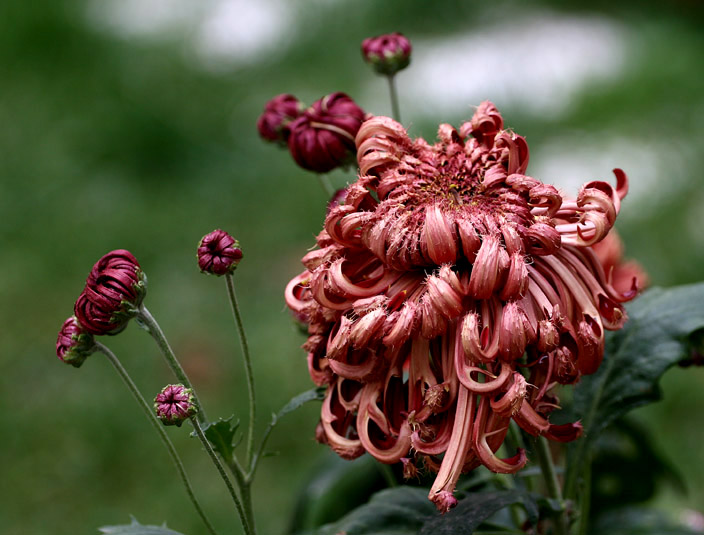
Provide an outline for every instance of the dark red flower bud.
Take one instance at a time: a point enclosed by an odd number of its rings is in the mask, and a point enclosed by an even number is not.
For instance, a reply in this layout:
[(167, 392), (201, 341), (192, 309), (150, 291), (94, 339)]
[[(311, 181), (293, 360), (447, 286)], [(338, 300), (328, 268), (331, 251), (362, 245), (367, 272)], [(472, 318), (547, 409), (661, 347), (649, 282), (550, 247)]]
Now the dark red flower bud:
[(164, 425), (175, 425), (180, 427), (184, 421), (197, 413), (197, 408), (192, 390), (181, 384), (176, 384), (172, 385), (168, 385), (155, 397), (154, 406), (157, 417), (161, 420)]
[(289, 124), (290, 135), (288, 139), (289, 150), (296, 163), (305, 169), (320, 173), (325, 173), (355, 159), (356, 150), (355, 137), (365, 117), (365, 112), (345, 93), (336, 92), (317, 101), (298, 118)]
[(94, 266), (86, 282), (86, 286), (74, 305), (74, 312), (79, 322), (87, 332), (96, 335), (115, 335), (125, 328), (130, 318), (134, 317), (146, 293), (147, 280), (136, 259), (128, 250), (115, 250), (102, 257)]
[(410, 41), (400, 33), (396, 32), (375, 37), (368, 38), (363, 41), (361, 47), (363, 56), (366, 62), (370, 64), (378, 73), (386, 75), (392, 75), (408, 66), (410, 62), (410, 58), (412, 49)]
[(75, 367), (80, 367), (88, 356), (94, 352), (94, 343), (93, 336), (89, 333), (85, 331), (74, 315), (65, 320), (58, 334), (56, 349), (57, 357), (62, 361)]
[(223, 230), (218, 229), (203, 237), (199, 244), (197, 252), (198, 263), (202, 272), (218, 275), (222, 275), (233, 272), (242, 258), (243, 254), (239, 246), (239, 242)]
[(281, 94), (269, 100), (265, 106), (264, 111), (258, 120), (257, 126), (260, 136), (267, 141), (276, 142), (285, 145), (290, 133), (288, 125), (293, 120), (300, 116), (304, 107), (302, 103), (294, 96), (290, 94)]

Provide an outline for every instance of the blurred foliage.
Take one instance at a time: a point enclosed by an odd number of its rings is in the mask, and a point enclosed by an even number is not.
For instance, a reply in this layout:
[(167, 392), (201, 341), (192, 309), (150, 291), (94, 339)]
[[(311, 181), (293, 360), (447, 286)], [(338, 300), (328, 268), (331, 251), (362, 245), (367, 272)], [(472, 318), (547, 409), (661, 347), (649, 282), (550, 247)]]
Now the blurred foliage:
[[(179, 532), (194, 534), (202, 530), (160, 445), (107, 362), (95, 354), (79, 371), (56, 362), (53, 343), (93, 263), (110, 249), (127, 248), (136, 255), (151, 280), (147, 304), (164, 328), (212, 416), (245, 416), (246, 391), (223, 281), (198, 274), (194, 249), (201, 236), (217, 227), (233, 233), (243, 245), (245, 258), (237, 272), (238, 292), (250, 338), (260, 399), (260, 426), (293, 395), (309, 388), (301, 336), (284, 309), (282, 291), (321, 226), (325, 198), (314, 177), (294, 167), (287, 154), (260, 142), (255, 131), (256, 118), (269, 96), (288, 91), (309, 102), (326, 93), (342, 89), (357, 99), (374, 80), (359, 57), (359, 42), (370, 35), (397, 29), (418, 42), (469, 33), (502, 20), (520, 22), (525, 15), (558, 12), (574, 17), (604, 16), (622, 26), (628, 41), (627, 63), (617, 79), (583, 86), (564, 113), (543, 117), (517, 105), (497, 103), (511, 126), (527, 137), (534, 152), (553, 139), (572, 134), (609, 143), (626, 138), (676, 162), (647, 198), (625, 203), (619, 226), (630, 256), (641, 261), (659, 286), (700, 280), (704, 254), (702, 233), (704, 110), (704, 7), (696, 1), (644, 2), (504, 1), (490, 5), (458, 0), (433, 2), (301, 1), (290, 8), (289, 39), (256, 60), (208, 64), (193, 51), (194, 27), (186, 23), (159, 33), (121, 31), (95, 15), (97, 7), (164, 5), (162, 1), (40, 0), (0, 2), (0, 284), (3, 351), (0, 360), (2, 487), (0, 491), (0, 515), (6, 535), (95, 533), (98, 526), (124, 522), (130, 512), (148, 525), (164, 522)], [(690, 422), (704, 407), (701, 369), (691, 368), (665, 377), (663, 402), (639, 413), (661, 448), (685, 475), (689, 497), (662, 496), (662, 503), (674, 508), (704, 504), (704, 453), (701, 428)], [(255, 506), (262, 534), (281, 533), (286, 527), (300, 486), (326, 452), (313, 441), (318, 408), (310, 404), (282, 421), (268, 447), (283, 454), (264, 460), (255, 489)], [(122, 360), (148, 398), (172, 379), (146, 334), (131, 326), (120, 336), (106, 341)], [(202, 502), (218, 526), (231, 525), (235, 514), (209, 463), (186, 431), (168, 430), (182, 453)], [(432, 137), (439, 121), (458, 122), (465, 117), (428, 117), (413, 115), (413, 133)], [(388, 104), (362, 100), (364, 108), (384, 113)], [(333, 172), (332, 181), (342, 186), (351, 176)], [(415, 103), (403, 101), (403, 73), (399, 78), (403, 112)]]

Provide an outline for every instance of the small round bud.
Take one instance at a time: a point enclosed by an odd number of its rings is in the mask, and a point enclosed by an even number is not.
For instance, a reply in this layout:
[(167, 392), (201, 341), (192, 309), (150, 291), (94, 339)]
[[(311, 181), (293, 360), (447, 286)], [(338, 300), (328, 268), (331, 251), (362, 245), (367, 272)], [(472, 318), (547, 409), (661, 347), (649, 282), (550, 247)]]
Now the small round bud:
[(57, 357), (62, 361), (75, 367), (80, 367), (88, 356), (94, 352), (94, 340), (92, 335), (84, 330), (74, 315), (65, 320), (58, 334), (56, 349)]
[(157, 417), (161, 420), (164, 425), (175, 425), (180, 427), (184, 421), (197, 413), (197, 408), (192, 390), (181, 384), (176, 384), (172, 385), (168, 385), (155, 397), (154, 404)]
[(242, 251), (239, 246), (239, 242), (223, 230), (218, 229), (202, 237), (197, 252), (198, 263), (202, 272), (218, 275), (218, 276), (233, 272), (236, 268), (243, 256)]
[(285, 145), (290, 133), (288, 126), (290, 122), (300, 116), (304, 107), (302, 103), (294, 96), (290, 94), (281, 94), (269, 100), (265, 106), (264, 111), (258, 120), (257, 125), (258, 132), (263, 139), (272, 142), (276, 142)]
[(305, 169), (320, 173), (325, 173), (354, 160), (356, 153), (355, 137), (366, 116), (365, 112), (346, 94), (338, 92), (326, 96), (317, 101), (298, 118), (289, 124), (290, 135), (288, 139), (288, 145), (292, 156), (298, 165)]
[(363, 41), (361, 47), (363, 56), (366, 62), (370, 64), (376, 72), (385, 75), (393, 75), (397, 72), (405, 68), (409, 65), (412, 48), (409, 40), (400, 33), (396, 32), (375, 37), (368, 38)]
[(130, 319), (135, 316), (146, 294), (147, 279), (134, 256), (126, 250), (114, 250), (102, 257), (94, 266), (86, 282), (86, 286), (74, 305), (74, 312), (79, 322), (87, 332), (96, 335), (113, 335), (122, 331)]

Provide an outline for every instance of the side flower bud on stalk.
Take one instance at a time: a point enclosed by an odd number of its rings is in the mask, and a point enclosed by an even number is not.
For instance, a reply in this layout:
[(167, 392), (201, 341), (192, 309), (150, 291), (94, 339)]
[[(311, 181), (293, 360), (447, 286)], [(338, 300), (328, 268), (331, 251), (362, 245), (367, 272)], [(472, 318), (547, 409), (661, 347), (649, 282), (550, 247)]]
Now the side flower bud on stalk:
[(362, 54), (365, 61), (372, 66), (376, 72), (383, 75), (392, 76), (397, 72), (406, 68), (410, 63), (412, 47), (410, 42), (405, 36), (395, 31), (394, 33), (386, 34), (365, 39), (361, 45)]
[(163, 388), (159, 394), (155, 397), (154, 404), (156, 415), (164, 425), (175, 425), (180, 427), (184, 421), (195, 415), (198, 410), (192, 390), (181, 384), (172, 384)]
[(85, 331), (74, 315), (65, 320), (58, 334), (56, 346), (56, 352), (57, 356), (61, 361), (76, 367), (80, 367), (88, 356), (94, 352), (94, 340), (92, 334)]
[(555, 387), (572, 384), (597, 370), (603, 357), (605, 330), (620, 330), (627, 318), (622, 303), (635, 297), (644, 281), (642, 271), (623, 269), (613, 251), (603, 259), (594, 244), (608, 238), (628, 188), (626, 174), (615, 168), (616, 186), (598, 180), (584, 185), (574, 200), (566, 198), (555, 188), (526, 174), (530, 152), (524, 138), (505, 128), (500, 113), (492, 103), (484, 102), (458, 130), (447, 124), (440, 125), (436, 144), (410, 138), (401, 124), (387, 117), (373, 117), (363, 124), (356, 136), (359, 179), (348, 187), (344, 201), (329, 207), (317, 245), (302, 261), (306, 269), (288, 284), (285, 300), (297, 318), (308, 324), (308, 368), (314, 383), (328, 387), (322, 410), (319, 440), (347, 459), (366, 452), (388, 465), (419, 456), (437, 476), (428, 496), (443, 513), (458, 503), (453, 494), (459, 474), (482, 465), (497, 473), (516, 473), (528, 460), (524, 450), (504, 460), (497, 456), (512, 420), (527, 433), (565, 443), (581, 436), (581, 423), (553, 424), (548, 417), (559, 404)]
[(83, 291), (75, 303), (74, 310), (75, 316), (86, 331), (94, 335), (113, 335), (122, 331), (130, 319), (135, 316), (146, 294), (147, 278), (136, 259), (128, 250), (114, 250), (102, 257), (94, 266), (90, 273)]
[(276, 142), (285, 146), (290, 133), (289, 127), (289, 123), (300, 116), (305, 106), (294, 96), (290, 94), (281, 94), (269, 100), (265, 106), (264, 111), (258, 120), (257, 125), (258, 132), (263, 139), (272, 142)]
[(243, 258), (243, 253), (239, 246), (239, 242), (226, 232), (222, 230), (217, 229), (203, 237), (200, 242), (197, 251), (198, 264), (202, 272), (217, 275), (219, 276), (234, 272), (241, 259)]
[(317, 101), (300, 116), (289, 124), (288, 146), (292, 156), (298, 165), (305, 169), (319, 173), (325, 173), (354, 160), (355, 150), (355, 137), (366, 117), (365, 112), (345, 93), (337, 92), (326, 96)]

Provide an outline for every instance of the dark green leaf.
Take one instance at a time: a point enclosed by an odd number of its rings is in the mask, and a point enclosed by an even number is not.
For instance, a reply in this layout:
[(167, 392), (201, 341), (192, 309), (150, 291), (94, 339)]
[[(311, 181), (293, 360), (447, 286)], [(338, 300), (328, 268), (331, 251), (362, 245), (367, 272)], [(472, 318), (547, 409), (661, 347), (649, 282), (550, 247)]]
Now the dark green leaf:
[(298, 494), (298, 500), (289, 531), (294, 533), (319, 527), (342, 517), (354, 509), (366, 503), (371, 495), (387, 486), (381, 472), (379, 463), (368, 454), (352, 461), (345, 460), (330, 451), (315, 467), (308, 481)]
[(690, 356), (691, 343), (690, 335), (704, 326), (704, 283), (666, 289), (654, 288), (642, 295), (627, 307), (629, 319), (624, 328), (610, 335), (607, 340), (604, 362), (595, 374), (584, 377), (574, 390), (574, 411), (582, 420), (585, 436), (573, 446), (568, 476), (567, 497), (574, 496), (576, 476), (581, 470), (590, 448), (605, 427), (632, 409), (660, 399), (659, 379), (667, 369)]
[(239, 426), (239, 421), (232, 423), (233, 416), (227, 419), (219, 419), (217, 422), (211, 423), (204, 429), (204, 434), (214, 448), (229, 465), (232, 461), (234, 446), (234, 436)]
[(296, 410), (304, 404), (310, 401), (321, 401), (324, 399), (326, 388), (324, 387), (317, 387), (300, 394), (291, 399), (277, 414), (272, 414), (272, 421), (271, 425), (275, 425), (278, 421), (281, 418), (285, 415)]
[(142, 525), (132, 516), (132, 522), (128, 525), (105, 526), (98, 528), (102, 534), (111, 535), (182, 535), (182, 534), (167, 528), (165, 524), (162, 526)]
[(613, 535), (693, 535), (701, 532), (676, 523), (663, 512), (644, 508), (626, 508), (607, 513), (599, 516), (590, 527), (589, 534), (594, 535), (600, 535), (604, 534)]
[(337, 535), (341, 533), (348, 535), (471, 535), (483, 522), (506, 506), (519, 503), (528, 505), (527, 509), (531, 517), (536, 514), (537, 506), (532, 497), (525, 492), (514, 490), (470, 493), (463, 495), (455, 509), (444, 515), (439, 514), (434, 505), (428, 498), (428, 489), (400, 486), (381, 491), (373, 495), (368, 503), (356, 509), (337, 521), (305, 533), (309, 535)]
[(418, 535), (470, 535), (487, 519), (505, 507), (513, 504), (530, 502), (529, 510), (533, 514), (535, 505), (530, 496), (523, 492), (515, 490), (484, 492), (468, 494), (459, 501), (457, 506), (447, 514), (441, 516), (437, 515), (425, 522)]
[(685, 489), (681, 475), (654, 447), (647, 431), (631, 419), (622, 418), (604, 431), (595, 444), (592, 463), (591, 498), (591, 509), (595, 512), (617, 507), (621, 508), (628, 504), (645, 502), (651, 498), (658, 489), (660, 483), (667, 480), (678, 490), (683, 493)]
[(416, 535), (427, 519), (438, 515), (434, 505), (427, 498), (428, 489), (414, 488), (403, 486), (384, 490), (373, 495), (368, 503), (356, 509), (338, 521), (324, 526), (310, 533), (317, 535), (337, 535), (341, 533), (348, 535)]

